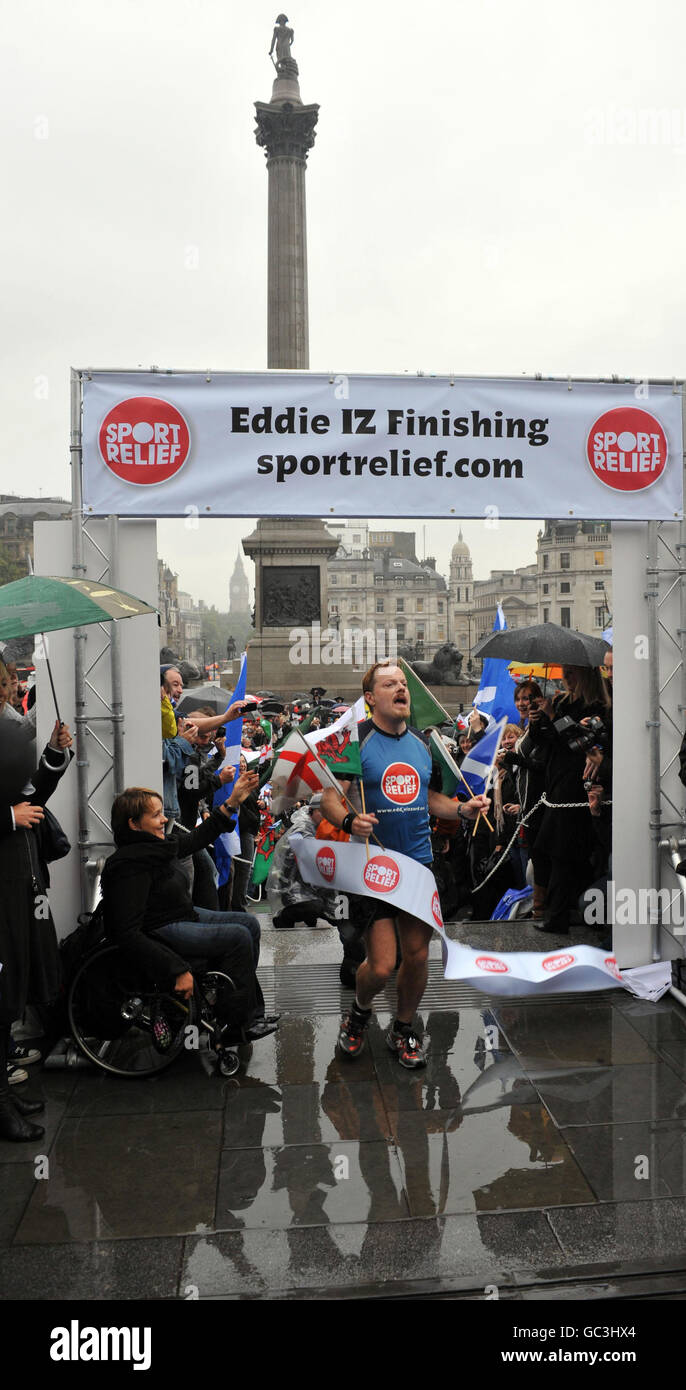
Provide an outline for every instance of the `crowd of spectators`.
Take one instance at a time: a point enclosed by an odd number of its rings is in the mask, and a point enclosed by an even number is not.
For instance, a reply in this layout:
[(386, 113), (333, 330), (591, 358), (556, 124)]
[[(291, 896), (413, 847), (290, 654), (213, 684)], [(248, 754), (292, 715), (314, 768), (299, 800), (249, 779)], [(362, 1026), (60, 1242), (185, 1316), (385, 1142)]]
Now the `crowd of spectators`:
[[(192, 958), (202, 942), (203, 954), (219, 962), (238, 984), (230, 1025), (231, 1039), (260, 1038), (275, 1028), (277, 1017), (266, 1018), (258, 977), (260, 921), (248, 910), (260, 895), (252, 874), (259, 855), (271, 860), (267, 886), (274, 928), (337, 926), (343, 947), (341, 979), (351, 986), (364, 949), (332, 893), (317, 893), (300, 880), (289, 840), (295, 832), (325, 839), (348, 838), (323, 818), (319, 795), (275, 817), (272, 810), (269, 777), (276, 746), (302, 719), (306, 706), (275, 701), (237, 701), (222, 713), (203, 703), (177, 714), (185, 690), (177, 667), (160, 669), (163, 791), (131, 787), (114, 800), (112, 821), (115, 847), (102, 876), (106, 933), (169, 989), (186, 998), (193, 988)], [(562, 936), (583, 919), (584, 893), (606, 886), (610, 874), (612, 775), (612, 652), (608, 650), (603, 669), (565, 667), (557, 690), (524, 679), (514, 693), (519, 720), (505, 727), (492, 785), (490, 823), (432, 822), (435, 869), (444, 915), (488, 920), (505, 892), (512, 889), (539, 930)], [(16, 1140), (43, 1133), (28, 1117), (34, 1107), (9, 1090), (41, 1054), (12, 1041), (10, 1027), (24, 1012), (27, 999), (49, 1003), (59, 975), (56, 933), (47, 906), (40, 934), (35, 931), (37, 901), (47, 903), (49, 843), (44, 830), (45, 803), (73, 758), (70, 729), (58, 722), (40, 758), (35, 755), (35, 692), (23, 684), (15, 667), (0, 664), (0, 736), (3, 740), (0, 857), (4, 882), (12, 882), (17, 910), (0, 909), (3, 988), (0, 994), (0, 1136)], [(441, 729), (458, 767), (486, 734), (491, 720), (473, 708), (465, 726)], [(239, 767), (225, 766), (227, 736), (235, 720), (243, 718)], [(312, 700), (307, 726), (319, 728), (338, 716), (329, 703)], [(216, 844), (231, 834), (230, 871), (219, 874)]]
[[(434, 825), (435, 865), (445, 912), (488, 920), (508, 889), (520, 893), (522, 915), (530, 915), (537, 930), (561, 936), (584, 921), (587, 902), (597, 903), (597, 889), (605, 892), (610, 871), (612, 798), (612, 651), (608, 650), (603, 669), (565, 666), (559, 688), (544, 692), (534, 680), (521, 681), (514, 695), (520, 722), (505, 725), (491, 790), (493, 803), (490, 829), (481, 818), (476, 834), (459, 823)], [(473, 709), (469, 717), (469, 728), (458, 736), (454, 754), (458, 766), (485, 735), (491, 721)], [(588, 942), (599, 945), (597, 932), (589, 931)], [(591, 922), (602, 927), (596, 907)]]

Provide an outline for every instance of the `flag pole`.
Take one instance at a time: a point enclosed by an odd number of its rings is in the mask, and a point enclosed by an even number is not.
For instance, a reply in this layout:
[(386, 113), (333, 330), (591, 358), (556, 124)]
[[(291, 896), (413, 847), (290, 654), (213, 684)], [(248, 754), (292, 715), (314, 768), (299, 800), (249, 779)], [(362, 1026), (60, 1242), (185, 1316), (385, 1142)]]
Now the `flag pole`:
[[(444, 756), (448, 763), (450, 769), (457, 773), (467, 789), (471, 800), (474, 794), (460, 767), (453, 759), (440, 732), (435, 731), (435, 736), (438, 740)], [(482, 814), (490, 831), (493, 833), (493, 828), (484, 812), (479, 814)]]
[[(315, 759), (321, 769), (322, 768), (330, 781), (336, 782), (327, 765), (318, 756), (314, 747), (307, 745), (308, 750)], [(336, 790), (347, 806), (350, 811), (357, 815), (358, 809), (351, 802), (343, 790), (337, 785)], [(360, 779), (360, 783), (363, 814), (366, 814), (364, 796), (364, 788), (362, 779)], [(386, 849), (378, 839), (376, 835), (372, 832), (370, 837), (377, 843), (382, 850)], [(367, 836), (366, 838), (367, 858), (369, 858), (369, 849)]]
[[(362, 812), (366, 817), (366, 809), (364, 787), (363, 779), (360, 779), (360, 791), (362, 807)], [(369, 848), (368, 837), (365, 837), (366, 858), (368, 862), (370, 857)]]

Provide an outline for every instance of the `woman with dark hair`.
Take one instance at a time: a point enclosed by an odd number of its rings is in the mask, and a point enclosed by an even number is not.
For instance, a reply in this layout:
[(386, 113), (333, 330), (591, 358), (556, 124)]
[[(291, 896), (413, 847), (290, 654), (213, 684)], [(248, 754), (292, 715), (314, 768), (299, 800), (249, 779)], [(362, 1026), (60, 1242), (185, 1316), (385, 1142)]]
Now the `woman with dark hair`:
[(520, 717), (520, 729), (523, 733), (528, 725), (528, 720), (531, 706), (533, 702), (543, 699), (543, 692), (537, 682), (530, 680), (523, 680), (515, 687), (514, 696), (514, 702)]
[[(161, 795), (147, 788), (128, 788), (115, 799), (112, 810), (112, 828), (117, 849), (105, 863), (101, 881), (106, 934), (161, 991), (188, 999), (193, 992), (192, 956), (208, 959), (233, 980), (235, 991), (226, 995), (226, 1044), (257, 1040), (273, 1032), (277, 1017), (264, 1019), (264, 999), (255, 973), (259, 958), (260, 927), (256, 917), (241, 912), (216, 912), (193, 906), (186, 877), (178, 861), (209, 845), (216, 837), (235, 827), (234, 813), (257, 785), (257, 775), (246, 773), (237, 778), (229, 798), (190, 833), (177, 823), (168, 839), (165, 835), (166, 819)], [(162, 1051), (172, 1040), (161, 1019), (156, 1040)]]
[(540, 702), (530, 712), (529, 737), (534, 753), (545, 756), (545, 794), (548, 802), (532, 852), (535, 882), (546, 887), (545, 919), (535, 923), (538, 930), (562, 934), (569, 932), (570, 914), (592, 878), (593, 833), (584, 783), (587, 752), (574, 747), (578, 736), (572, 726), (562, 729), (559, 723), (565, 716), (576, 724), (590, 716), (609, 717), (610, 708), (607, 691), (599, 670), (588, 667), (563, 666), (564, 691), (550, 701)]
[(42, 1103), (28, 1101), (10, 1093), (8, 1081), (8, 1060), (11, 1024), (23, 1015), (27, 1002), (46, 1006), (56, 999), (60, 985), (60, 967), (56, 933), (47, 898), (49, 878), (43, 827), (44, 807), (72, 758), (70, 728), (57, 722), (36, 770), (34, 746), (17, 723), (3, 721), (0, 731), (0, 949), (0, 1138), (16, 1142), (39, 1139), (45, 1131), (25, 1118), (43, 1109)]

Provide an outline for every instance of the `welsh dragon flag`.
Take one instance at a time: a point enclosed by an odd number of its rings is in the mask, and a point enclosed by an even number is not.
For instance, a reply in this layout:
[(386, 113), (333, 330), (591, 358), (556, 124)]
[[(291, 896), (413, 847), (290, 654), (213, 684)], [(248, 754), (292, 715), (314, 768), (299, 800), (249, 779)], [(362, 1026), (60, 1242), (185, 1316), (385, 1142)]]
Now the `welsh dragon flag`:
[(266, 880), (268, 876), (275, 848), (278, 838), (277, 826), (273, 822), (263, 825), (258, 834), (256, 841), (252, 878), (253, 885), (258, 886)]
[(336, 721), (323, 729), (305, 734), (305, 741), (316, 754), (339, 778), (360, 777), (362, 772), (359, 744), (358, 723), (356, 711), (354, 705)]

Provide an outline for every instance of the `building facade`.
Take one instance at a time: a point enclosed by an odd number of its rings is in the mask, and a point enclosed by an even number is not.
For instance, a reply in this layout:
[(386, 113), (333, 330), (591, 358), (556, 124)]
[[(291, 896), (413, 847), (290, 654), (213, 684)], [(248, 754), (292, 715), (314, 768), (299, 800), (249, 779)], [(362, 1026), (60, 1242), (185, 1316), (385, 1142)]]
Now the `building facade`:
[(339, 537), (339, 549), (328, 563), (329, 626), (341, 631), (359, 628), (384, 633), (386, 653), (402, 645), (410, 645), (429, 657), (448, 637), (448, 595), (445, 580), (436, 571), (435, 560), (429, 558), (421, 562), (416, 559), (414, 532), (374, 531), (366, 523), (352, 522), (327, 524), (327, 528)]
[(612, 544), (610, 524), (604, 521), (550, 521), (545, 522), (543, 530), (538, 534), (537, 552), (538, 622), (549, 622), (599, 636), (610, 620), (612, 611)]
[(167, 566), (165, 561), (158, 557), (158, 607), (160, 618), (160, 647), (168, 646), (175, 652), (179, 652), (180, 634), (180, 624), (178, 582), (177, 575)]
[(188, 592), (178, 591), (179, 640), (179, 657), (198, 665), (202, 665), (203, 657), (202, 624), (202, 613), (200, 607), (194, 604), (192, 597)]
[(35, 521), (68, 519), (71, 515), (71, 506), (68, 501), (58, 498), (24, 498), (8, 494), (0, 494), (0, 582), (5, 583), (26, 575), (32, 571), (34, 552), (33, 529)]

